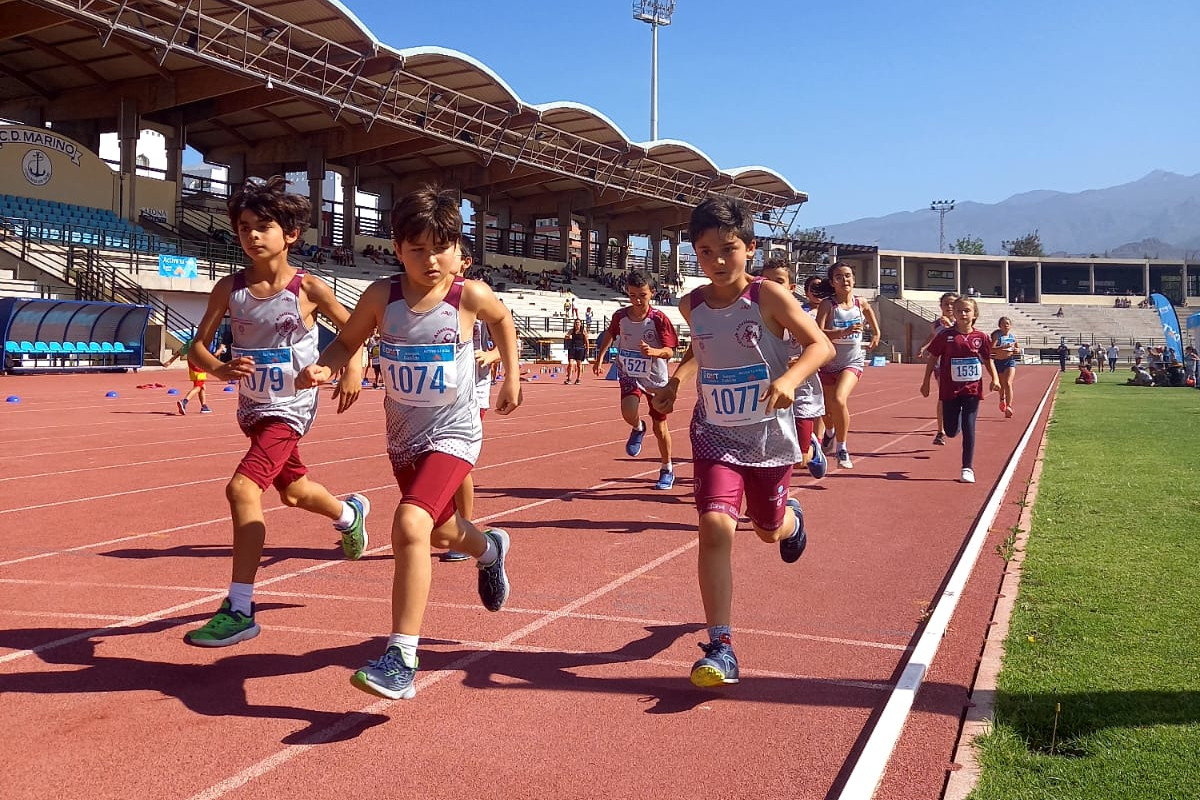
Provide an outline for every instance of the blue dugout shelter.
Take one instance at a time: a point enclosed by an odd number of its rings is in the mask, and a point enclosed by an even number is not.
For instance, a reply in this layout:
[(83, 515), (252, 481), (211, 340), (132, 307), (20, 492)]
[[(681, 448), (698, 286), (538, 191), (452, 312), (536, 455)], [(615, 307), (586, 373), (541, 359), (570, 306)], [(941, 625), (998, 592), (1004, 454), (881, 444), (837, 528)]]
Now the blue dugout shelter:
[(0, 330), (5, 344), (3, 371), (9, 373), (89, 370), (138, 370), (144, 364), (144, 337), (151, 310), (149, 306), (84, 301), (19, 298), (0, 298)]

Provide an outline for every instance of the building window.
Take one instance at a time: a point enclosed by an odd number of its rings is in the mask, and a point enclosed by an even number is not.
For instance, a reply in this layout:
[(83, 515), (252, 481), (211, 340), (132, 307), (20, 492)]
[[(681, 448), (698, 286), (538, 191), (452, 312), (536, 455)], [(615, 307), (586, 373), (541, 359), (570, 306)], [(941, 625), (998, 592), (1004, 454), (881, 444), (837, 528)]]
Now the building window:
[(954, 280), (954, 275), (953, 271), (947, 270), (928, 270), (927, 275), (928, 279), (943, 280)]

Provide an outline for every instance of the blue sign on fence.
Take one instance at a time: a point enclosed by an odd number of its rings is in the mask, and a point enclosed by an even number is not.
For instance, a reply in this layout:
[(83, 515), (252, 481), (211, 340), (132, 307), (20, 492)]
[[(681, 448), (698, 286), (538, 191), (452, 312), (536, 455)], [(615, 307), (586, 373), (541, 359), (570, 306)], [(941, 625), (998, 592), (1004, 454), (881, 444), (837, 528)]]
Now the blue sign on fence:
[(159, 254), (159, 276), (178, 278), (197, 278), (197, 258), (190, 256), (182, 256)]

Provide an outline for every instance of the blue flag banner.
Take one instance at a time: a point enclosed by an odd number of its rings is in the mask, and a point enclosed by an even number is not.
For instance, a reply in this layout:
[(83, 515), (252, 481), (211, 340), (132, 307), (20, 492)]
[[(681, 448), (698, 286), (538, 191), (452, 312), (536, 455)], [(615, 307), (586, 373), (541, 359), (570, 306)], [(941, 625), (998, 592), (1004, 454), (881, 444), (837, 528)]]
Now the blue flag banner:
[(1165, 345), (1174, 355), (1176, 360), (1182, 363), (1183, 359), (1183, 350), (1181, 342), (1181, 330), (1176, 312), (1170, 301), (1163, 295), (1159, 293), (1152, 293), (1150, 297), (1158, 312), (1164, 333)]
[(198, 263), (196, 258), (191, 256), (180, 256), (164, 254), (160, 254), (158, 258), (159, 275), (164, 277), (193, 278), (198, 278)]
[(1200, 313), (1194, 313), (1187, 318), (1187, 330), (1192, 342), (1192, 346), (1200, 349)]

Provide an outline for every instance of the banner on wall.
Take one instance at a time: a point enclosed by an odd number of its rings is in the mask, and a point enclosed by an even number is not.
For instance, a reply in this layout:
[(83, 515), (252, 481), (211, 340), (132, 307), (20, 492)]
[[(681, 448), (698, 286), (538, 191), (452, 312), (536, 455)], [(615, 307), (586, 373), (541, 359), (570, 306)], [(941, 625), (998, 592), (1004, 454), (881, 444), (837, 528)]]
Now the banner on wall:
[(1152, 293), (1150, 297), (1158, 312), (1164, 333), (1165, 345), (1174, 355), (1179, 362), (1183, 362), (1183, 352), (1180, 327), (1177, 315), (1173, 305), (1165, 296), (1159, 293)]
[(198, 278), (198, 263), (196, 257), (160, 254), (158, 258), (159, 275), (164, 277), (179, 278)]

